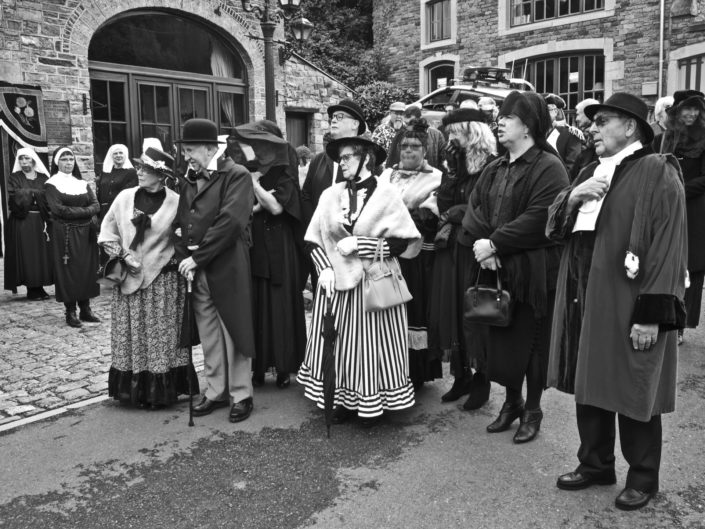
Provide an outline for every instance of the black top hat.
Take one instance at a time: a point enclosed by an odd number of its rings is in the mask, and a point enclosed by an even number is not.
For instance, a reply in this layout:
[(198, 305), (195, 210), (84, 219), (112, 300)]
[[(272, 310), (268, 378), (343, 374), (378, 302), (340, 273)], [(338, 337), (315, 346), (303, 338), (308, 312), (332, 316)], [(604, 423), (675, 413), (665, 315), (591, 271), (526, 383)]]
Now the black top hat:
[(642, 143), (645, 145), (651, 143), (654, 137), (654, 132), (647, 120), (649, 110), (647, 104), (637, 96), (624, 92), (619, 92), (614, 94), (603, 103), (590, 105), (586, 106), (583, 111), (590, 120), (594, 120), (595, 114), (601, 109), (607, 109), (615, 111), (628, 116), (636, 120), (642, 132)]
[(362, 136), (358, 136), (354, 137), (350, 137), (337, 139), (328, 143), (326, 147), (326, 153), (330, 158), (336, 162), (339, 162), (339, 151), (342, 146), (352, 144), (362, 145), (364, 147), (373, 149), (376, 165), (382, 164), (385, 160), (387, 156), (386, 150), (378, 144)]
[(442, 127), (446, 127), (450, 124), (464, 122), (470, 122), (474, 121), (479, 122), (486, 123), (485, 116), (481, 110), (470, 108), (461, 108), (448, 112), (442, 119)]
[(363, 134), (366, 130), (366, 126), (363, 109), (356, 102), (351, 99), (342, 99), (339, 103), (329, 106), (327, 110), (329, 118), (337, 111), (343, 111), (351, 115), (355, 119), (359, 121), (358, 131), (358, 135)]
[(133, 161), (140, 166), (146, 166), (155, 171), (169, 176), (173, 175), (174, 162), (174, 158), (170, 155), (162, 151), (149, 146), (140, 158), (133, 158)]
[(552, 93), (544, 93), (542, 95), (546, 103), (555, 105), (559, 109), (566, 109), (566, 103), (564, 99), (557, 95)]
[(705, 107), (705, 93), (695, 90), (681, 90), (673, 93), (674, 103), (667, 111), (668, 113), (673, 114), (677, 113), (682, 108), (686, 106), (695, 106), (699, 108)]
[(216, 124), (210, 120), (199, 118), (194, 118), (185, 122), (183, 127), (182, 138), (174, 143), (189, 144), (214, 144), (225, 143), (218, 139), (218, 130)]

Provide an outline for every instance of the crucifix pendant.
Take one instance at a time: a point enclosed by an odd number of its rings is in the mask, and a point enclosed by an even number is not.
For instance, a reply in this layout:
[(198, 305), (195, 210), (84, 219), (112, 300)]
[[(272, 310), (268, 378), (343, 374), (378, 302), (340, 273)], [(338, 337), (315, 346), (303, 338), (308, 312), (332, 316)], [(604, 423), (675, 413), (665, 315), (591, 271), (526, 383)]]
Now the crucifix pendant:
[(69, 258), (69, 256), (68, 255), (64, 255), (62, 258), (64, 262), (64, 265), (67, 265)]

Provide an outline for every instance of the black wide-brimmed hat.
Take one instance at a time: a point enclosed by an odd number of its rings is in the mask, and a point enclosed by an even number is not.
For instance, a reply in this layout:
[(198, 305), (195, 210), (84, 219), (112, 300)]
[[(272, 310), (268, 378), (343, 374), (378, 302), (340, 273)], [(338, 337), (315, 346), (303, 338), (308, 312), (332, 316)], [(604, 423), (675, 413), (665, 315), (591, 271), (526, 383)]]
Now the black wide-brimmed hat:
[(276, 124), (268, 120), (260, 120), (255, 122), (237, 126), (233, 130), (233, 136), (237, 139), (246, 143), (249, 141), (263, 141), (278, 144), (286, 144), (287, 142), (281, 135), (281, 131)]
[(473, 122), (471, 121), (486, 123), (486, 118), (483, 112), (477, 109), (469, 108), (458, 108), (460, 109), (453, 110), (449, 112), (442, 118), (441, 125), (444, 128), (453, 123), (468, 122)]
[(218, 130), (216, 124), (210, 120), (199, 118), (193, 118), (185, 122), (183, 127), (182, 138), (174, 142), (178, 144), (214, 144), (225, 143), (218, 139)]
[(375, 157), (375, 163), (378, 165), (382, 164), (386, 159), (387, 155), (386, 151), (383, 147), (367, 138), (360, 136), (350, 137), (337, 139), (328, 143), (326, 147), (326, 153), (330, 158), (336, 162), (339, 162), (339, 151), (341, 147), (345, 145), (356, 144), (373, 149)]
[(351, 99), (344, 99), (337, 103), (328, 107), (327, 112), (330, 119), (336, 111), (343, 111), (351, 115), (355, 119), (359, 121), (358, 131), (358, 135), (363, 134), (366, 130), (366, 126), (364, 113), (360, 105)]
[(666, 111), (671, 114), (676, 114), (682, 107), (693, 106), (701, 108), (705, 105), (705, 95), (703, 92), (695, 90), (681, 90), (673, 93), (674, 102), (672, 106)]
[(615, 111), (628, 116), (636, 120), (642, 132), (642, 144), (650, 144), (654, 137), (654, 132), (647, 120), (649, 111), (647, 105), (643, 100), (636, 96), (625, 92), (619, 92), (614, 94), (603, 103), (590, 105), (586, 106), (583, 110), (584, 113), (592, 122), (596, 113), (602, 109), (607, 109)]
[(156, 172), (161, 173), (167, 176), (172, 176), (174, 167), (174, 158), (167, 153), (158, 149), (149, 146), (140, 158), (133, 158), (133, 162), (138, 166), (146, 166)]

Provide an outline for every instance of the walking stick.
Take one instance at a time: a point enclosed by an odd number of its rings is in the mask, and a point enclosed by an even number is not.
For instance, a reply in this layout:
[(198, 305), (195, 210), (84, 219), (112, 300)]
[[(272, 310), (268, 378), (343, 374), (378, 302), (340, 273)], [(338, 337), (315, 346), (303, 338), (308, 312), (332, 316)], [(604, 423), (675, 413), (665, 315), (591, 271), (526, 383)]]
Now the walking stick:
[(188, 364), (188, 380), (189, 402), (189, 420), (188, 427), (194, 427), (193, 414), (193, 403), (192, 378), (195, 373), (192, 355), (192, 339), (191, 335), (192, 313), (192, 277), (187, 277), (186, 313), (187, 323), (187, 334), (189, 355)]

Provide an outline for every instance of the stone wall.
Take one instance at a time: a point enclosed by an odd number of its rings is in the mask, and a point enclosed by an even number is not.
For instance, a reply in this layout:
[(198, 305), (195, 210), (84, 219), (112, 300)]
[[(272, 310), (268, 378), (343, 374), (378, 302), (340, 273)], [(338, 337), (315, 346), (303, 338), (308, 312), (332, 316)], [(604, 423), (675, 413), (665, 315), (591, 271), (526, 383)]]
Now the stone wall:
[[(259, 40), (248, 38), (248, 34), (261, 35), (259, 23), (255, 17), (242, 11), (239, 0), (3, 0), (0, 4), (0, 78), (8, 82), (42, 86), (45, 100), (70, 102), (73, 144), (81, 170), (89, 177), (93, 176), (92, 116), (89, 109), (84, 113), (84, 97), (90, 102), (90, 79), (88, 67), (88, 45), (95, 30), (116, 15), (133, 9), (157, 9), (189, 16), (228, 36), (245, 63), (249, 85), (249, 117), (254, 120), (265, 116), (264, 69), (263, 43)], [(318, 81), (307, 79), (322, 99), (310, 104), (323, 109), (329, 102), (328, 98), (338, 96), (338, 89), (318, 89)], [(284, 93), (284, 71), (277, 61), (275, 67), (276, 88), (280, 93)], [(277, 109), (277, 119), (284, 130), (284, 107), (281, 103)], [(274, 39), (283, 40), (283, 27), (280, 23)], [(305, 90), (309, 100), (314, 101), (313, 89)], [(321, 73), (312, 68), (312, 78), (321, 77)], [(53, 151), (56, 145), (49, 144), (49, 152)], [(307, 75), (298, 75), (300, 80)]]

